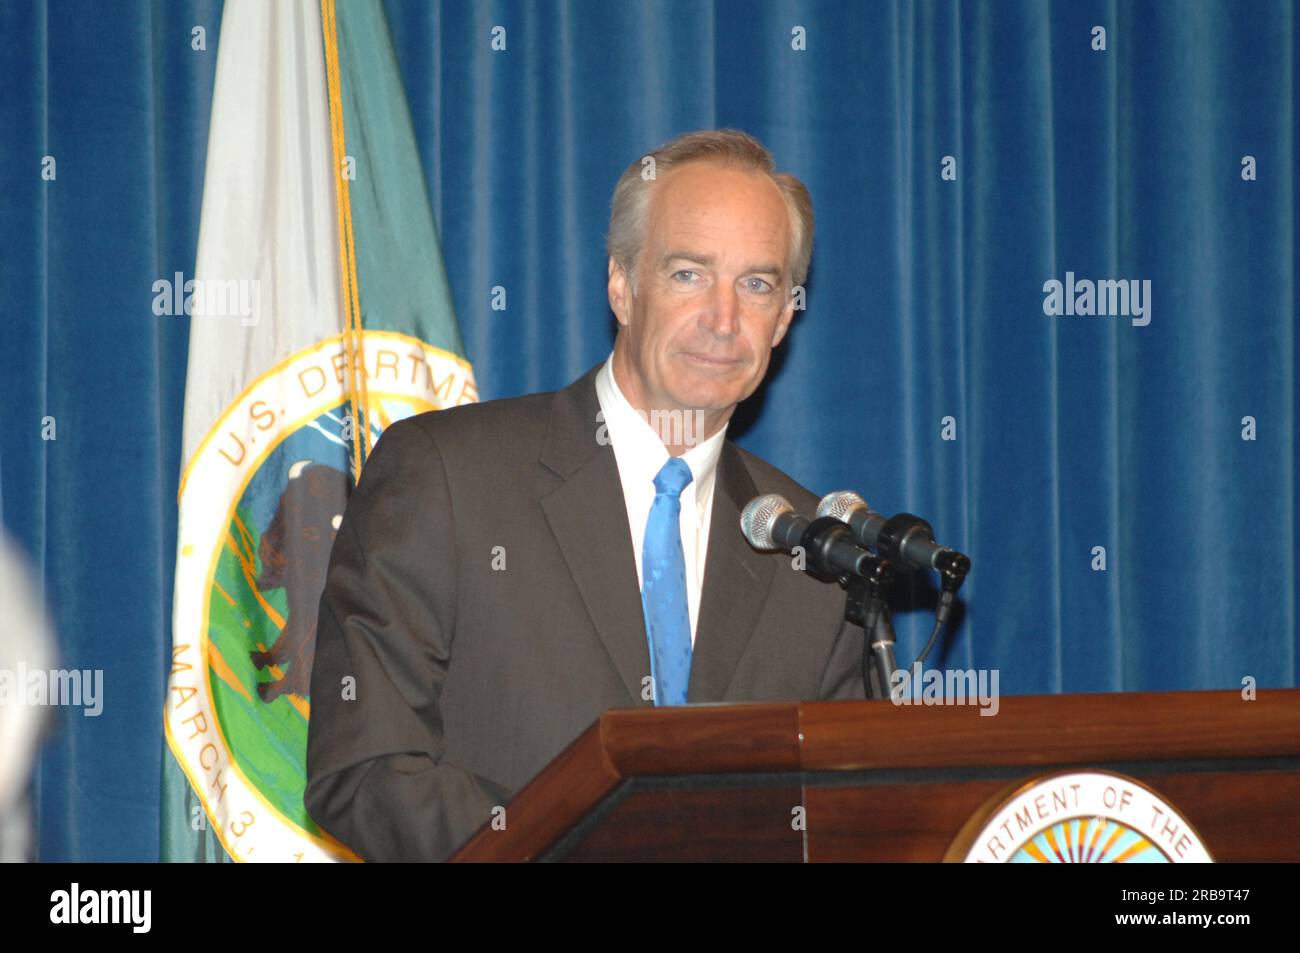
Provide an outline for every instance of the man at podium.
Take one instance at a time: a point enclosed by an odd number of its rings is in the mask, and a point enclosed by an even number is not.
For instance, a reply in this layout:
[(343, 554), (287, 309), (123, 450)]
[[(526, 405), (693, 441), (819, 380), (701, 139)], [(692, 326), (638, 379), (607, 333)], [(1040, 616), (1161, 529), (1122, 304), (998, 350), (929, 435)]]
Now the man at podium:
[(680, 136), (628, 166), (615, 188), (608, 238), (608, 298), (619, 327), (610, 357), (560, 391), (429, 412), (392, 424), (377, 445), (338, 530), (321, 605), (312, 683), (305, 804), (315, 821), (367, 860), (444, 859), (608, 708), (657, 704), (861, 698), (861, 631), (843, 622), (844, 594), (809, 577), (785, 554), (755, 552), (740, 534), (739, 513), (758, 494), (781, 493), (804, 515), (815, 511), (816, 497), (777, 469), (725, 439), (735, 407), (757, 389), (794, 316), (814, 241), (811, 199), (800, 181), (780, 172), (762, 144), (737, 130), (709, 130)]

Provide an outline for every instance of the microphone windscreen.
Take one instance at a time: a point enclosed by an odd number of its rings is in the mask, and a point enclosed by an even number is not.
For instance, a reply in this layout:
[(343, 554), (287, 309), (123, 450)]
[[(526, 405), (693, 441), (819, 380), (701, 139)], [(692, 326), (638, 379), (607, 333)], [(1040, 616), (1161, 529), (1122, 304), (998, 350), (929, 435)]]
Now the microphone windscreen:
[(768, 494), (751, 500), (742, 512), (740, 522), (743, 535), (756, 550), (777, 550), (781, 548), (773, 539), (775, 520), (783, 513), (793, 513), (793, 507), (779, 494)]
[(833, 517), (847, 523), (851, 514), (859, 507), (869, 511), (869, 506), (860, 496), (852, 491), (844, 490), (829, 493), (823, 497), (817, 509), (816, 514), (819, 518), (828, 516)]

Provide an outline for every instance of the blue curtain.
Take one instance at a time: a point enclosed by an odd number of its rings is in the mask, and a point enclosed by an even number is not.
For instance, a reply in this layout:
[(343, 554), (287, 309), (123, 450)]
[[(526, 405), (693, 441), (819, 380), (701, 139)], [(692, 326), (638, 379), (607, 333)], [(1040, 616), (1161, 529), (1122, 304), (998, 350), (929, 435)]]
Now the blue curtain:
[[(961, 619), (936, 661), (953, 668), (997, 668), (1005, 694), (1296, 685), (1297, 433), (1297, 12), (1291, 3), (1180, 2), (788, 3), (676, 2), (386, 3), (465, 341), (485, 399), (561, 387), (606, 355), (612, 342), (603, 247), (610, 191), (624, 166), (677, 132), (731, 125), (755, 134), (812, 189), (819, 225), (806, 309), (777, 355), (767, 387), (733, 421), (732, 436), (817, 491), (854, 487), (882, 512), (914, 511), (974, 561)], [(105, 711), (98, 719), (64, 712), (34, 780), (41, 860), (157, 859), (161, 698), (167, 666), (187, 325), (152, 313), (152, 281), (193, 267), (220, 3), (0, 4), (0, 207), (7, 243), (0, 264), (3, 521), (37, 567), (67, 667), (104, 669)], [(1134, 279), (1145, 314), (1050, 314), (1050, 280), (1066, 285)], [(916, 585), (899, 593), (900, 662), (910, 662), (928, 630), (931, 591)], [(207, 51), (192, 49), (194, 27), (206, 29)], [(57, 178), (42, 179), (43, 156), (55, 157)], [(506, 289), (506, 311), (491, 309), (495, 287)], [(54, 417), (57, 440), (41, 439), (45, 417)]]

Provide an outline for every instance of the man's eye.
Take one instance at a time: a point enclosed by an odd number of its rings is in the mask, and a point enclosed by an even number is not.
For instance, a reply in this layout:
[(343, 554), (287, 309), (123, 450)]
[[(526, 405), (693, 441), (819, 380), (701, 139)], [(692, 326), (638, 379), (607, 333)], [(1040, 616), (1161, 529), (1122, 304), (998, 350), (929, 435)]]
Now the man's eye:
[(697, 276), (695, 272), (691, 270), (679, 270), (672, 275), (673, 280), (683, 283), (687, 283), (692, 280)]
[(746, 289), (752, 292), (760, 294), (769, 294), (774, 290), (772, 285), (762, 279), (752, 277), (745, 280), (745, 285)]

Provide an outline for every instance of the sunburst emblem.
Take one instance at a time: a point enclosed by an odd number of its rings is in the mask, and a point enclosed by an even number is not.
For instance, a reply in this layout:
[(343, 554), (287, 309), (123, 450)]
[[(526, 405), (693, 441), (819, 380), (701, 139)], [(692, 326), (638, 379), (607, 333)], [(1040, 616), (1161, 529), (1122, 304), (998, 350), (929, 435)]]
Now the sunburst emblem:
[(1151, 841), (1125, 825), (1104, 817), (1076, 818), (1053, 824), (1028, 841), (1007, 861), (1013, 863), (1116, 863), (1136, 862), (1168, 863), (1168, 859)]
[(1017, 783), (991, 797), (964, 825), (946, 854), (944, 860), (974, 863), (1156, 863), (1209, 862), (1212, 858), (1192, 823), (1152, 788), (1133, 778), (1107, 770), (1058, 772)]

